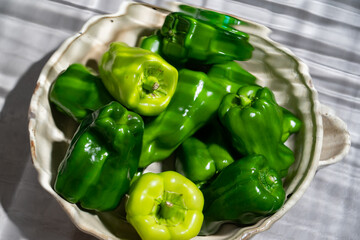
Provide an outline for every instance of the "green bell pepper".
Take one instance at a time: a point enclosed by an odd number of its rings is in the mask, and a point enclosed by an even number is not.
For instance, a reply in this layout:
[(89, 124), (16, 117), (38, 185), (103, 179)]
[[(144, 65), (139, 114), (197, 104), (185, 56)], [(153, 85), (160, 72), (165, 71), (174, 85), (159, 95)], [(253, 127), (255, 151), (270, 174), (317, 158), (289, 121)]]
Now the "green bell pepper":
[[(233, 87), (237, 89), (229, 89), (228, 92), (236, 92), (240, 86), (242, 86), (248, 84), (255, 84), (256, 78), (256, 77), (247, 71), (238, 63), (233, 61), (223, 63), (219, 64), (215, 64), (211, 67), (207, 73), (208, 77), (212, 79), (214, 78), (227, 79), (227, 80), (239, 83), (239, 85), (229, 85), (225, 87)], [(227, 84), (225, 80), (223, 85)]]
[(51, 103), (54, 103), (57, 109), (71, 117), (75, 120), (79, 122), (95, 110), (113, 101), (113, 99), (104, 86), (100, 78), (95, 75), (85, 66), (79, 63), (75, 63), (70, 65), (67, 69), (58, 76), (51, 86), (49, 93), (49, 99)]
[(176, 162), (176, 171), (181, 173), (196, 184), (200, 184), (200, 185), (210, 179), (215, 175), (216, 171), (216, 166), (215, 162), (208, 149), (207, 145), (198, 139), (194, 137), (189, 137), (179, 146)]
[[(214, 176), (220, 172), (227, 166), (231, 164), (234, 160), (230, 152), (228, 147), (225, 142), (223, 142), (219, 139), (215, 140), (214, 137), (203, 141), (196, 137), (192, 136), (185, 140), (180, 146), (177, 150), (177, 154), (175, 164), (175, 169), (186, 177), (192, 181), (200, 188), (201, 188), (210, 181)], [(217, 134), (214, 135), (218, 136)]]
[(160, 50), (161, 48), (161, 42), (162, 40), (158, 34), (154, 34), (154, 35), (147, 36), (142, 38), (140, 44), (140, 48), (148, 50), (152, 52), (160, 55), (161, 56)]
[(221, 100), (218, 94), (223, 95), (227, 92), (222, 93), (219, 87), (209, 80), (205, 73), (193, 71), (186, 69), (179, 70), (179, 77), (178, 86), (174, 95), (167, 109), (154, 119), (145, 125), (142, 151), (139, 166), (144, 168), (153, 162), (161, 161), (169, 157), (182, 142), (192, 135), (212, 117), (215, 115), (217, 108), (220, 104)]
[(204, 235), (212, 234), (217, 231), (222, 224), (226, 222), (230, 222), (242, 225), (247, 225), (255, 223), (262, 218), (276, 212), (283, 204), (285, 200), (285, 191), (282, 185), (281, 179), (277, 172), (270, 167), (264, 156), (260, 155), (250, 155), (236, 161), (225, 168), (222, 171), (211, 183), (202, 190), (204, 196), (205, 202), (203, 213), (204, 213), (204, 223), (201, 232)]
[(114, 101), (94, 112), (83, 120), (72, 140), (64, 158), (60, 165), (54, 188), (56, 192), (69, 202), (74, 203), (79, 203), (83, 208), (100, 211), (110, 210), (116, 208), (124, 194), (129, 190), (131, 179), (137, 171), (138, 165), (144, 126), (142, 118), (138, 114), (126, 110), (122, 105)]
[(214, 118), (206, 125), (203, 128), (196, 132), (194, 136), (196, 137), (205, 144), (206, 144), (208, 152), (215, 163), (217, 173), (230, 164), (234, 162), (234, 158), (242, 157), (237, 153), (237, 151), (231, 146), (231, 142), (225, 128), (221, 124), (218, 119), (219, 118)]
[(250, 85), (239, 88), (237, 94), (229, 94), (224, 97), (218, 111), (220, 120), (231, 134), (234, 147), (243, 155), (254, 154), (261, 154), (265, 156), (269, 163), (270, 167), (278, 171), (281, 177), (285, 177), (289, 168), (294, 161), (294, 153), (282, 142), (283, 128), (283, 114), (282, 109), (277, 103), (273, 94), (269, 89), (254, 85)]
[(289, 138), (291, 134), (299, 132), (302, 126), (302, 121), (298, 118), (291, 112), (288, 110), (284, 108), (282, 108), (283, 112), (283, 134), (281, 139), (283, 143), (284, 142)]
[(178, 12), (168, 14), (163, 25), (160, 30), (160, 32), (163, 38), (161, 46), (161, 52), (165, 58), (172, 63), (184, 63), (190, 61), (200, 62), (204, 64), (209, 64), (220, 63), (233, 60), (246, 60), (251, 58), (253, 49), (254, 49), (249, 42), (249, 35), (234, 28), (229, 28), (219, 27), (218, 24), (214, 24), (210, 21), (204, 21), (200, 19), (196, 19), (186, 14)]
[(209, 155), (210, 154), (213, 159), (214, 159), (217, 172), (219, 172), (234, 161), (233, 157), (231, 155), (227, 149), (222, 144), (212, 143), (208, 146)]
[(124, 43), (120, 42), (112, 42), (109, 49), (102, 57), (99, 68), (100, 75), (105, 86), (112, 96), (127, 108), (144, 116), (154, 116), (160, 114), (168, 105), (175, 91), (177, 85), (178, 73), (175, 67), (169, 64), (157, 54), (145, 49), (135, 47), (131, 47)]
[(243, 25), (245, 26), (249, 24), (245, 22), (231, 16), (216, 12), (208, 10), (197, 8), (187, 5), (180, 5), (179, 7), (181, 11), (182, 12), (198, 20), (200, 20), (206, 22), (207, 24), (211, 24), (216, 26), (222, 29), (232, 32), (236, 34), (243, 35), (247, 38), (249, 38), (247, 34), (236, 29), (237, 28), (234, 27)]
[(245, 84), (239, 79), (232, 79), (216, 77), (209, 78), (204, 72), (194, 71), (187, 69), (183, 69), (179, 71), (179, 77), (178, 86), (174, 95), (167, 109), (154, 119), (145, 125), (142, 151), (139, 166), (145, 167), (154, 162), (161, 161), (169, 157), (179, 145), (203, 126), (212, 118), (216, 115), (217, 110), (220, 105), (223, 96), (230, 92), (236, 91), (239, 87)]
[(231, 148), (231, 143), (227, 138), (226, 131), (218, 120), (219, 119), (215, 118), (209, 121), (205, 126), (198, 130), (195, 134), (184, 141), (177, 150), (175, 165), (175, 169), (182, 174), (195, 183), (201, 188), (206, 184), (217, 174), (234, 161), (233, 155), (237, 157), (233, 148)]
[(147, 240), (160, 239), (164, 240), (189, 239), (195, 237), (199, 232), (201, 228), (203, 220), (203, 216), (202, 212), (204, 201), (203, 195), (193, 182), (176, 172), (172, 171), (166, 171), (158, 174), (152, 173), (146, 173), (139, 178), (131, 187), (125, 207), (127, 221), (134, 227), (143, 240)]

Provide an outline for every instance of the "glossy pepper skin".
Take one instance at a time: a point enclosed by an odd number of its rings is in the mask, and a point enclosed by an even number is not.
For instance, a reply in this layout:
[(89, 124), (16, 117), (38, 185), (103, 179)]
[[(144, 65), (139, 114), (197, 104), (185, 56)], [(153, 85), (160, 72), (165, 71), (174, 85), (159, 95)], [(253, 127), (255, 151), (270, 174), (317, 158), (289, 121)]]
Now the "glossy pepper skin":
[(94, 74), (85, 66), (79, 63), (73, 63), (65, 71), (60, 74), (51, 86), (49, 93), (49, 100), (56, 105), (57, 109), (71, 117), (78, 122), (80, 121), (97, 109), (113, 101), (113, 99), (104, 86), (100, 78)]
[(97, 110), (83, 120), (72, 140), (64, 158), (59, 167), (58, 173), (54, 187), (55, 191), (68, 201), (72, 203), (79, 203), (83, 208), (100, 211), (105, 211), (114, 209), (119, 203), (121, 199), (129, 189), (131, 179), (137, 170), (144, 126), (142, 118), (138, 114), (126, 110), (122, 105), (114, 101)]
[(141, 39), (140, 48), (148, 50), (152, 52), (160, 55), (161, 57), (161, 51), (160, 53), (162, 39), (161, 38), (158, 34), (153, 34), (155, 35), (152, 35), (144, 37)]
[(176, 162), (176, 170), (181, 173), (196, 184), (201, 184), (212, 178), (216, 172), (216, 166), (215, 162), (208, 149), (207, 145), (198, 139), (194, 137), (189, 137), (179, 146)]
[(112, 42), (108, 51), (102, 57), (99, 68), (100, 75), (105, 86), (112, 96), (127, 108), (144, 116), (155, 116), (161, 113), (168, 105), (175, 91), (177, 85), (178, 73), (175, 67), (169, 64), (157, 54), (145, 49), (135, 47), (131, 47), (124, 43), (120, 42)]
[(221, 100), (218, 94), (224, 95), (227, 92), (222, 93), (219, 87), (209, 80), (205, 73), (185, 69), (179, 70), (179, 77), (178, 86), (174, 95), (167, 109), (153, 120), (145, 125), (142, 151), (139, 166), (144, 168), (153, 162), (161, 161), (169, 157), (182, 142), (192, 135), (212, 117), (216, 114), (217, 107), (220, 105)]
[(281, 177), (285, 177), (289, 168), (294, 161), (294, 153), (282, 142), (283, 128), (283, 113), (281, 108), (276, 102), (275, 97), (269, 89), (254, 85), (240, 87), (237, 94), (229, 94), (224, 97), (218, 111), (220, 121), (231, 134), (234, 147), (243, 155), (256, 154), (261, 154), (265, 156), (269, 163), (270, 167), (276, 170)]
[(202, 212), (204, 201), (202, 193), (193, 182), (176, 172), (172, 171), (166, 171), (158, 174), (152, 173), (146, 173), (139, 178), (131, 187), (125, 208), (127, 221), (134, 227), (143, 240), (148, 240), (159, 239), (166, 240), (189, 239), (195, 237), (199, 232), (203, 222), (203, 216)]
[(264, 156), (260, 155), (249, 155), (236, 161), (228, 166), (206, 187), (202, 191), (205, 199), (204, 214), (204, 223), (200, 234), (207, 235), (216, 232), (221, 225), (226, 222), (236, 223), (242, 225), (247, 225), (255, 223), (262, 218), (276, 212), (283, 204), (285, 200), (285, 191), (282, 185), (281, 179), (277, 172), (269, 166)]
[(282, 142), (285, 142), (290, 136), (292, 134), (299, 132), (302, 126), (302, 121), (291, 112), (288, 110), (284, 108), (282, 108), (283, 112), (283, 129)]
[(217, 115), (217, 110), (220, 105), (223, 96), (232, 91), (236, 91), (239, 87), (244, 85), (239, 78), (238, 80), (223, 78), (210, 78), (203, 72), (186, 69), (179, 70), (179, 77), (178, 86), (174, 95), (167, 109), (154, 119), (145, 125), (142, 151), (139, 166), (145, 167), (154, 162), (161, 161), (169, 157), (176, 149), (179, 145), (203, 126), (213, 117)]
[(251, 58), (253, 49), (252, 45), (249, 42), (249, 35), (234, 28), (229, 29), (225, 29), (209, 21), (202, 21), (204, 20), (194, 18), (184, 13), (178, 12), (168, 14), (160, 31), (163, 38), (161, 48), (161, 52), (167, 60), (173, 63), (183, 63), (191, 61), (200, 62), (204, 64), (209, 64), (220, 63), (233, 60), (247, 60)]
[(213, 119), (206, 125), (201, 129), (194, 135), (196, 137), (205, 144), (210, 155), (213, 160), (214, 160), (216, 168), (216, 173), (220, 172), (227, 166), (234, 162), (234, 157), (236, 158), (240, 157), (240, 156), (231, 145), (231, 141), (229, 136), (224, 127), (222, 126), (217, 117)]
[[(225, 79), (235, 82), (239, 83), (239, 85), (228, 85), (226, 86), (224, 85), (228, 83), (225, 81), (223, 83), (225, 88), (226, 87), (233, 87), (237, 89), (229, 89), (228, 92), (236, 92), (239, 87), (248, 84), (255, 84), (256, 78), (256, 77), (244, 69), (241, 65), (236, 62), (232, 61), (228, 61), (220, 64), (215, 64), (211, 67), (207, 73), (208, 77), (212, 79), (214, 78)], [(218, 81), (221, 83), (220, 79)]]
[(182, 12), (196, 19), (216, 26), (222, 29), (232, 32), (236, 34), (245, 35), (246, 37), (246, 33), (240, 32), (234, 26), (247, 25), (247, 23), (231, 16), (216, 12), (208, 10), (197, 8), (187, 5), (180, 5), (179, 7), (181, 11)]

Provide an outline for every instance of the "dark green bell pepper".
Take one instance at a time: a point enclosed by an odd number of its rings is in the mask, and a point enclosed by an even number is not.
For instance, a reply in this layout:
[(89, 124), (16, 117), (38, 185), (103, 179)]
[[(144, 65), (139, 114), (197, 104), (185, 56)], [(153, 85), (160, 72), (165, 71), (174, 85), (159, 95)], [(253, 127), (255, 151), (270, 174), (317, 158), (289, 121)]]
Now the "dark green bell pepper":
[(94, 74), (85, 66), (79, 63), (75, 63), (70, 65), (67, 69), (58, 76), (51, 86), (49, 93), (49, 98), (50, 102), (54, 103), (58, 110), (68, 115), (78, 122), (97, 109), (113, 101), (113, 99), (104, 86), (100, 78)]
[(212, 117), (216, 114), (217, 108), (220, 104), (222, 96), (226, 94), (226, 90), (221, 90), (217, 85), (210, 81), (205, 73), (193, 71), (186, 69), (179, 70), (179, 77), (178, 86), (172, 99), (167, 109), (154, 119), (145, 125), (142, 151), (139, 166), (144, 168), (153, 162), (161, 161), (169, 157), (182, 142), (192, 135)]
[(116, 208), (124, 194), (129, 190), (131, 179), (137, 171), (141, 148), (144, 124), (142, 119), (138, 114), (126, 110), (122, 105), (114, 101), (94, 112), (83, 120), (72, 140), (64, 158), (60, 165), (54, 188), (56, 192), (69, 202), (74, 203), (79, 203), (82, 208), (100, 211), (110, 210)]
[(182, 12), (198, 20), (200, 20), (207, 23), (207, 24), (211, 24), (228, 31), (235, 33), (235, 34), (244, 35), (248, 38), (247, 34), (238, 30), (234, 27), (243, 25), (245, 26), (249, 24), (245, 22), (231, 16), (227, 15), (221, 13), (194, 7), (187, 5), (180, 5), (179, 7), (181, 11)]
[(200, 62), (204, 64), (209, 64), (220, 63), (233, 60), (247, 60), (251, 58), (253, 49), (254, 49), (249, 42), (249, 35), (234, 28), (230, 28), (220, 27), (216, 24), (212, 24), (212, 22), (194, 18), (184, 13), (178, 12), (168, 14), (163, 25), (160, 30), (160, 32), (163, 38), (161, 48), (161, 52), (166, 59), (172, 63), (183, 63), (193, 61)]
[(187, 69), (183, 69), (179, 71), (178, 85), (172, 99), (166, 110), (154, 119), (145, 125), (143, 145), (139, 166), (145, 167), (154, 162), (161, 161), (169, 157), (179, 145), (203, 126), (212, 118), (216, 115), (217, 110), (220, 105), (223, 96), (228, 93), (236, 91), (239, 87), (244, 85), (241, 79), (238, 79), (214, 77), (209, 78), (205, 73), (198, 71), (194, 71)]
[(276, 212), (283, 204), (285, 200), (285, 191), (282, 185), (281, 179), (277, 172), (270, 167), (264, 156), (260, 155), (250, 155), (234, 162), (222, 170), (218, 176), (208, 185), (202, 191), (204, 196), (205, 202), (203, 213), (204, 213), (204, 223), (200, 234), (207, 235), (216, 232), (223, 223), (230, 222), (235, 223), (243, 226), (255, 223), (264, 217)]
[(280, 176), (283, 177), (287, 176), (288, 169), (294, 161), (294, 153), (282, 142), (283, 128), (283, 113), (282, 109), (277, 103), (273, 94), (269, 88), (253, 85), (240, 87), (237, 94), (229, 94), (224, 97), (218, 111), (220, 120), (231, 134), (234, 147), (243, 155), (254, 154), (261, 154), (265, 156), (269, 163), (270, 167), (278, 171)]

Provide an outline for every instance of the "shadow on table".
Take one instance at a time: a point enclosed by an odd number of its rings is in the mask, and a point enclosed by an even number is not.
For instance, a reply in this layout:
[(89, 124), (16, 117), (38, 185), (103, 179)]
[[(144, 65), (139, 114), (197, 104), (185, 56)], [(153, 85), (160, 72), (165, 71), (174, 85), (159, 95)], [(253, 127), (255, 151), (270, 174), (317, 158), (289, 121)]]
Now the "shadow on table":
[(43, 67), (54, 52), (50, 52), (28, 69), (19, 80), (15, 88), (9, 94), (6, 98), (5, 104), (0, 114), (0, 197), (0, 202), (12, 224), (16, 225), (22, 237), (39, 240), (44, 239), (96, 239), (83, 233), (75, 227), (56, 201), (39, 185), (37, 173), (32, 165), (30, 151), (28, 129), (28, 110), (31, 98), (38, 78)]

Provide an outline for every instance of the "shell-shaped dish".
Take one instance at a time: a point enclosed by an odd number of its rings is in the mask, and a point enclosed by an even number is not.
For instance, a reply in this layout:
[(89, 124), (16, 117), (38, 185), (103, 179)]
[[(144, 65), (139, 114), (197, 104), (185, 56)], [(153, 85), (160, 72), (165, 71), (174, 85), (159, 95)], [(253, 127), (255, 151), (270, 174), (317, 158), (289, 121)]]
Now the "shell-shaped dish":
[[(138, 3), (125, 2), (116, 14), (96, 17), (89, 20), (78, 34), (66, 40), (54, 54), (43, 68), (30, 104), (29, 117), (29, 128), (33, 163), (38, 172), (41, 185), (58, 201), (79, 229), (101, 239), (140, 239), (136, 232), (124, 218), (124, 213), (118, 211), (103, 213), (98, 213), (85, 211), (61, 198), (53, 189), (53, 185), (57, 172), (58, 166), (63, 157), (72, 135), (75, 131), (76, 125), (73, 121), (52, 110), (48, 100), (48, 94), (51, 83), (55, 80), (59, 73), (75, 62), (91, 65), (99, 61), (111, 42), (121, 41), (133, 46), (137, 44), (141, 36), (145, 36), (161, 26), (165, 17), (170, 11)], [(289, 139), (287, 143), (294, 151), (296, 160), (284, 182), (287, 195), (286, 204), (275, 214), (266, 218), (254, 225), (242, 228), (230, 224), (223, 226), (216, 235), (208, 236), (199, 236), (194, 239), (246, 239), (257, 233), (267, 229), (293, 206), (302, 195), (313, 178), (319, 164), (323, 140), (323, 131), (321, 106), (306, 66), (287, 49), (269, 38), (270, 30), (263, 26), (241, 18), (246, 23), (239, 28), (250, 34), (250, 42), (255, 48), (252, 59), (240, 64), (258, 78), (258, 84), (269, 87), (274, 93), (279, 104), (295, 113), (304, 123), (302, 130), (297, 134)], [(338, 160), (348, 151), (343, 146), (341, 154)], [(170, 9), (175, 10), (177, 5), (173, 4)]]

